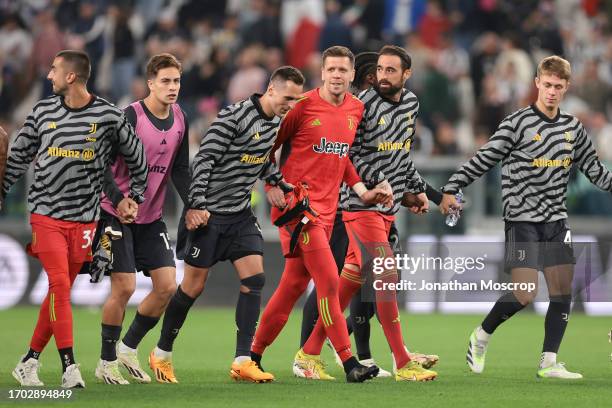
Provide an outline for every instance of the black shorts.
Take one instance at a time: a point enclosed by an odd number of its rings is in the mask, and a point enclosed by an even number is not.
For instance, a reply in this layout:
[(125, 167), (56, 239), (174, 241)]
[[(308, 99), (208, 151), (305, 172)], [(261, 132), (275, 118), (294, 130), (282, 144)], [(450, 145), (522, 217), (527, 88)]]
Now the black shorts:
[(249, 255), (263, 255), (263, 239), (260, 227), (253, 213), (249, 209), (236, 214), (226, 215), (212, 214), (206, 226), (197, 229), (189, 234), (187, 248), (184, 261), (189, 265), (202, 268), (209, 268), (218, 262), (228, 260), (232, 262)]
[(541, 270), (547, 267), (576, 263), (573, 251), (571, 232), (566, 219), (547, 223), (519, 222), (507, 221), (505, 225), (505, 237), (506, 241), (505, 260), (507, 269), (518, 268), (529, 268)]
[[(163, 267), (175, 267), (174, 254), (169, 238), (165, 223), (161, 219), (151, 223), (145, 224), (120, 224), (123, 238), (111, 241), (111, 250), (113, 257), (112, 272), (132, 272), (141, 271), (148, 277), (150, 271)], [(114, 217), (103, 211), (101, 213), (101, 222), (106, 217)]]

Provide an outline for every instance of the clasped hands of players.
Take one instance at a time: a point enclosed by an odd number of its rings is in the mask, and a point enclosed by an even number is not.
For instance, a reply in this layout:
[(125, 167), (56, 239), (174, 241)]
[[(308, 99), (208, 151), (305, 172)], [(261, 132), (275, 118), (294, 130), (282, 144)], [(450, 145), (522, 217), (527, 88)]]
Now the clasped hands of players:
[(407, 208), (411, 212), (418, 215), (423, 215), (429, 212), (429, 200), (425, 192), (415, 193), (405, 192), (402, 197), (401, 205)]
[[(386, 207), (391, 208), (393, 205), (393, 194), (390, 184), (385, 180), (372, 189), (366, 190), (360, 195), (360, 199), (366, 204), (381, 204)], [(207, 224), (210, 214), (207, 210), (189, 209), (185, 216), (185, 220), (186, 228), (191, 231)], [(269, 203), (273, 206), (281, 209), (285, 208), (287, 204), (284, 191), (279, 186), (274, 186), (267, 191), (266, 195)], [(424, 198), (419, 195), (420, 201), (412, 205), (411, 211), (418, 213), (422, 213), (428, 211), (428, 202), (423, 192)], [(285, 182), (290, 189), (295, 186)]]
[(132, 199), (128, 197), (124, 197), (116, 207), (117, 215), (121, 223), (128, 224), (134, 222), (136, 218), (138, 210), (138, 204)]
[(360, 200), (364, 203), (370, 205), (381, 204), (387, 208), (392, 208), (394, 203), (393, 198), (393, 193), (389, 184), (388, 188), (376, 186), (374, 189), (370, 189), (359, 195)]
[[(393, 206), (393, 196), (391, 187), (386, 180), (370, 190), (366, 190), (360, 195), (360, 199), (366, 204), (383, 204), (384, 206), (389, 208)], [(267, 191), (266, 194), (269, 204), (280, 209), (284, 209), (287, 204), (284, 191), (279, 186), (274, 186)], [(292, 188), (294, 187), (291, 183), (283, 182), (287, 186)], [(382, 184), (386, 182), (387, 186)]]
[[(270, 205), (280, 209), (284, 209), (286, 207), (287, 203), (285, 199), (285, 193), (279, 186), (275, 186), (271, 188), (266, 192), (267, 199)], [(295, 186), (289, 183), (283, 181), (287, 189), (293, 189)]]
[(200, 227), (206, 226), (210, 217), (210, 213), (208, 210), (192, 209), (188, 209), (185, 215), (185, 223), (187, 230), (191, 231), (195, 230)]
[(458, 203), (456, 198), (454, 194), (444, 193), (442, 200), (439, 206), (441, 213), (447, 216), (451, 210), (455, 211), (459, 210), (460, 212), (462, 209), (462, 204)]

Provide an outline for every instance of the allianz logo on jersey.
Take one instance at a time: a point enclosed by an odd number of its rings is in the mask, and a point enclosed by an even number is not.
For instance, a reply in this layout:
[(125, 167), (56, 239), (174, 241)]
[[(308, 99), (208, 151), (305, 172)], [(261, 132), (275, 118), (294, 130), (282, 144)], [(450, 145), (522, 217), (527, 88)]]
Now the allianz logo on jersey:
[(568, 168), (571, 164), (571, 158), (567, 157), (563, 159), (547, 159), (546, 157), (534, 158), (531, 166), (536, 167), (561, 167)]
[(379, 143), (378, 146), (378, 151), (389, 151), (400, 150), (404, 149), (408, 151), (410, 151), (411, 143), (410, 139), (409, 141), (403, 142), (394, 142), (384, 141)]
[(322, 137), (319, 145), (313, 145), (313, 149), (316, 153), (323, 154), (336, 154), (341, 158), (348, 155), (349, 147), (350, 147), (348, 143), (334, 142), (330, 141), (328, 142), (326, 138)]
[(243, 154), (240, 160), (241, 163), (252, 164), (263, 164), (267, 161), (268, 157), (268, 155), (260, 156), (245, 154)]
[(149, 173), (153, 173), (166, 174), (167, 168), (166, 166), (156, 165), (149, 165), (148, 167), (148, 171)]
[(56, 147), (48, 147), (47, 154), (51, 157), (61, 157), (78, 159), (80, 158), (86, 161), (90, 161), (94, 159), (95, 153), (93, 149), (87, 149), (79, 150), (67, 149)]

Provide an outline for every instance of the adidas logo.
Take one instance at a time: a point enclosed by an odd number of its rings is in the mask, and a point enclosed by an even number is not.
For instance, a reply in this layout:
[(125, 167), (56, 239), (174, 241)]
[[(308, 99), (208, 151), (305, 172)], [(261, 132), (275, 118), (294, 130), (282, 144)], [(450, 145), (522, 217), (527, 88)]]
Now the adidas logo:
[(119, 381), (112, 378), (108, 376), (103, 376), (103, 379), (106, 384), (113, 384), (118, 385), (120, 384)]
[(123, 367), (133, 376), (131, 377), (143, 379), (144, 378), (142, 374), (140, 372), (129, 366), (124, 363), (122, 363)]
[(48, 125), (48, 129), (56, 129), (57, 127), (56, 122), (52, 121), (54, 122), (50, 122)]
[(260, 133), (258, 132), (257, 131), (255, 135), (253, 135), (253, 139), (256, 140), (260, 140)]
[(537, 134), (533, 137), (532, 141), (541, 141), (542, 139), (541, 135), (539, 133), (535, 133)]
[(156, 376), (158, 380), (158, 381), (167, 382), (172, 382), (160, 369), (156, 369)]
[(165, 139), (164, 138), (160, 144), (161, 145), (166, 145), (167, 143)]
[(321, 126), (322, 124), (318, 118), (316, 119), (315, 119), (309, 124), (312, 126)]
[(378, 123), (378, 125), (386, 125), (386, 123), (384, 119), (384, 118), (381, 117)]

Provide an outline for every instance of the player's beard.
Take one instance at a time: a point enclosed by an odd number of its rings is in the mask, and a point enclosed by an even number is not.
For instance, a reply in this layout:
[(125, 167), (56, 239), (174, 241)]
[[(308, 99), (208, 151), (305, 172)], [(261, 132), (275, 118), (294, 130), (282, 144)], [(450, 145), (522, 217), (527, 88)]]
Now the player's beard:
[(383, 82), (385, 81), (382, 82), (391, 85), (387, 88), (381, 88), (380, 83), (376, 84), (375, 87), (379, 94), (380, 94), (385, 97), (389, 98), (395, 95), (399, 92), (401, 91), (402, 87), (401, 85), (394, 85), (389, 82)]
[(58, 87), (55, 85), (53, 85), (53, 92), (55, 95), (64, 96), (65, 96), (67, 89), (67, 87), (61, 87), (63, 88)]

